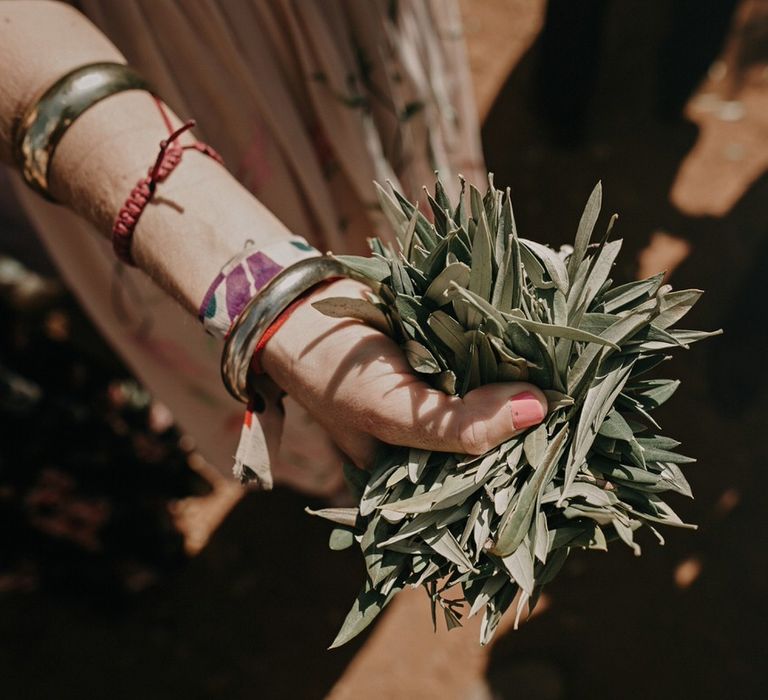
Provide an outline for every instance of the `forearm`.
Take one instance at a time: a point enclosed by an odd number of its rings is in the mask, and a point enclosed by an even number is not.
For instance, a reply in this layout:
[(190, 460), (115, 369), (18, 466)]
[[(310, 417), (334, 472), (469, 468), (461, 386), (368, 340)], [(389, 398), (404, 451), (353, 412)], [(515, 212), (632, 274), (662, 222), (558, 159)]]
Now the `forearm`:
[[(196, 311), (207, 288), (223, 264), (251, 238), (258, 246), (290, 234), (282, 224), (215, 161), (195, 151), (186, 151), (181, 165), (159, 186), (154, 199), (145, 210), (134, 235), (132, 251), (135, 262), (191, 311)], [(155, 160), (160, 140), (168, 134), (155, 103), (147, 93), (135, 91), (117, 94), (93, 106), (70, 126), (57, 148), (50, 173), (50, 189), (53, 197), (94, 223), (107, 236), (119, 210), (132, 188)], [(0, 158), (10, 163), (13, 125), (30, 103), (58, 78), (78, 66), (99, 61), (124, 61), (115, 47), (81, 15), (66, 6), (50, 3), (10, 2), (0, 4)]]

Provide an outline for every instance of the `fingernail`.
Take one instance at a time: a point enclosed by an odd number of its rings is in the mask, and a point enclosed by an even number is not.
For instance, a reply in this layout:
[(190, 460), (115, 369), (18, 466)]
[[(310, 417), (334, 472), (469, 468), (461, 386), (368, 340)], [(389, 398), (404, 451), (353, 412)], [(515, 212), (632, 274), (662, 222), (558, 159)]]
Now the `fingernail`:
[(544, 417), (544, 410), (538, 398), (532, 392), (526, 391), (511, 398), (511, 408), (514, 426), (517, 429), (523, 429), (540, 423)]

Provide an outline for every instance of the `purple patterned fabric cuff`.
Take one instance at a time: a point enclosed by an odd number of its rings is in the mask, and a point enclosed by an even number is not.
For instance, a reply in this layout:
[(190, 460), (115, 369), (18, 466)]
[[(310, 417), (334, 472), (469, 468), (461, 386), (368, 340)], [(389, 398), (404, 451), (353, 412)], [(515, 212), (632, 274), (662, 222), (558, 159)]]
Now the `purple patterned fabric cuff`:
[(271, 280), (284, 269), (301, 260), (312, 257), (317, 257), (321, 254), (301, 237), (293, 237), (275, 242), (261, 248), (249, 247), (228, 261), (213, 281), (204, 298), (199, 311), (199, 317), (206, 331), (219, 338), (225, 338), (234, 321), (248, 302)]

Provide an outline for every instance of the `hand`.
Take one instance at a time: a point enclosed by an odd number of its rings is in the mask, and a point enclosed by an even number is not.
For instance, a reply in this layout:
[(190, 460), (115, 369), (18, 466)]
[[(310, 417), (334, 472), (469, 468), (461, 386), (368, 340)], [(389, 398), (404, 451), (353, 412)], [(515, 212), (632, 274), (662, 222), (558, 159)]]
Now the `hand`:
[(353, 280), (341, 280), (318, 290), (299, 306), (266, 345), (261, 360), (264, 369), (278, 385), (303, 406), (327, 430), (338, 447), (359, 467), (370, 466), (378, 442), (449, 452), (481, 454), (532, 425), (540, 423), (546, 414), (547, 403), (543, 393), (533, 385), (521, 382), (491, 384), (471, 391), (462, 398), (448, 395), (429, 386), (414, 374), (397, 344), (384, 334), (355, 320), (329, 318), (313, 308), (311, 303), (321, 298), (343, 296), (363, 298), (367, 287)]

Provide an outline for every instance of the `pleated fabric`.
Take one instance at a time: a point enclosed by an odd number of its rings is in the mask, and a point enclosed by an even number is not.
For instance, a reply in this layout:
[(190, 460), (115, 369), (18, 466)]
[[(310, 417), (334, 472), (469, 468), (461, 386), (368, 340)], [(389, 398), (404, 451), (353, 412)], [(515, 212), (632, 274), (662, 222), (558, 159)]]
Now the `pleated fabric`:
[[(315, 248), (342, 253), (365, 253), (370, 235), (391, 236), (378, 209), (373, 183), (390, 181), (415, 199), (437, 172), (455, 193), (458, 172), (478, 182), (484, 173), (479, 133), (456, 0), (82, 0), (73, 3), (115, 43), (129, 62), (150, 80), (161, 97), (183, 118), (197, 119), (197, 135), (221, 153), (231, 172), (294, 233), (305, 237)], [(220, 345), (143, 274), (116, 263), (108, 243), (85, 222), (25, 190), (17, 179), (18, 195), (66, 281), (109, 341), (155, 396), (169, 406), (181, 428), (193, 436), (202, 454), (222, 471), (231, 468), (243, 408), (225, 393), (219, 375)], [(339, 456), (320, 427), (292, 400), (263, 380), (267, 408), (261, 415), (264, 459), (271, 459), (275, 478), (322, 494), (337, 487)]]

